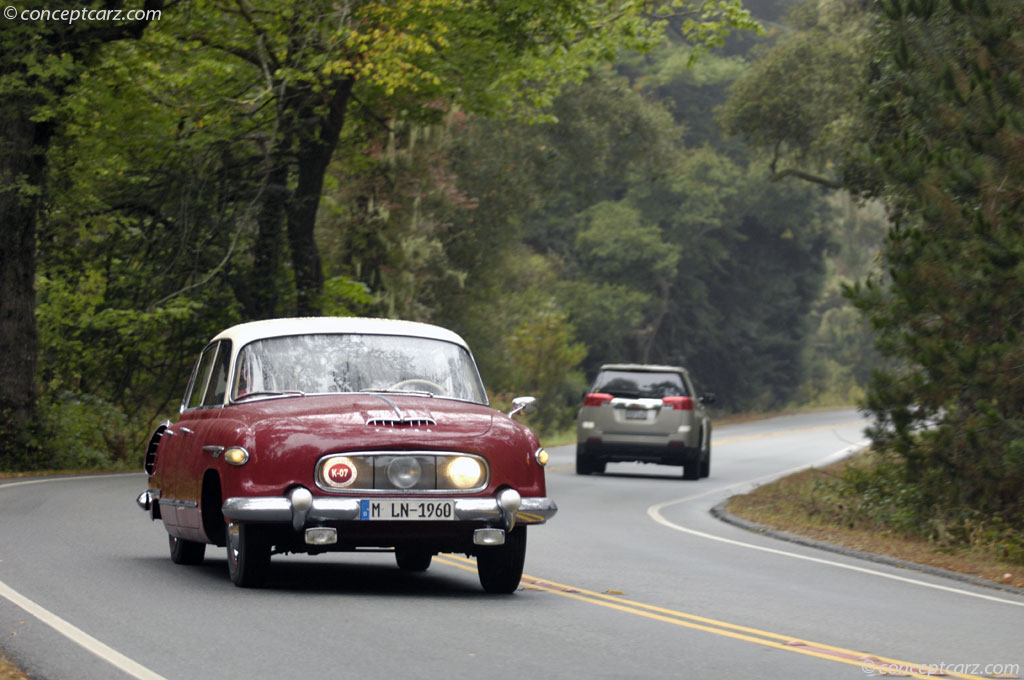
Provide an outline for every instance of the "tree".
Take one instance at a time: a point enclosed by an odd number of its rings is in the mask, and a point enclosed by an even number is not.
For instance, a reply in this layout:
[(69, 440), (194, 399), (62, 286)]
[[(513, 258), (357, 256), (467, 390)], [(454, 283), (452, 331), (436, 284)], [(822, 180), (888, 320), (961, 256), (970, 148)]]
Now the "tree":
[(885, 273), (850, 291), (877, 333), (879, 350), (897, 366), (874, 378), (867, 405), (879, 421), (872, 438), (898, 458), (903, 482), (919, 490), (921, 502), (913, 508), (919, 524), (933, 528), (965, 528), (978, 517), (996, 518), (1019, 530), (1024, 520), (1024, 371), (1024, 225), (1021, 214), (1024, 173), (1019, 151), (1024, 143), (1024, 95), (1019, 76), (1024, 66), (1024, 7), (1010, 0), (887, 0), (880, 2), (870, 64), (871, 79), (866, 95), (870, 158), (880, 178), (875, 190), (890, 204), (892, 222), (884, 249)]
[[(474, 121), (460, 138), (455, 167), (463, 194), (478, 200), (474, 209), (454, 218), (453, 244), (477, 237), (492, 247), (465, 264), (466, 288), (453, 292), (443, 310), (457, 327), (467, 328), (490, 375), (508, 379), (490, 365), (488, 348), (502, 346), (502, 336), (516, 327), (505, 319), (526, 278), (550, 292), (587, 351), (581, 367), (590, 375), (605, 361), (648, 361), (689, 365), (702, 386), (720, 393), (724, 408), (772, 407), (788, 403), (802, 380), (804, 350), (812, 329), (804, 321), (820, 292), (824, 273), (823, 256), (830, 244), (823, 222), (832, 214), (819, 189), (802, 183), (772, 183), (740, 156), (735, 160), (711, 147), (687, 148), (683, 122), (673, 119), (673, 112), (640, 84), (648, 82), (632, 63), (629, 80), (610, 69), (598, 69), (583, 83), (566, 88), (552, 105), (553, 121), (523, 127), (508, 121)], [(526, 261), (531, 254), (543, 263), (523, 273), (503, 260)], [(464, 312), (486, 309), (479, 321)], [(503, 298), (503, 311), (494, 309), (497, 297)], [(578, 391), (568, 399), (578, 403)]]
[(35, 381), (37, 338), (34, 316), (37, 224), (44, 204), (49, 147), (64, 118), (62, 106), (69, 89), (79, 80), (103, 45), (115, 41), (138, 38), (163, 9), (164, 0), (147, 0), (134, 12), (139, 18), (121, 22), (105, 21), (107, 11), (124, 8), (123, 3), (85, 3), (77, 10), (89, 16), (69, 21), (70, 15), (45, 17), (46, 10), (21, 10), (21, 21), (7, 20), (0, 38), (0, 95), (4, 101), (4, 123), (0, 133), (0, 220), (5, 228), (0, 249), (0, 429), (0, 454), (11, 455), (33, 417), (37, 392)]
[[(396, 3), (365, 0), (338, 7), (334, 2), (236, 2), (214, 2), (208, 9), (216, 14), (199, 15), (185, 35), (239, 59), (250, 68), (253, 83), (263, 83), (262, 99), (274, 112), (265, 161), (266, 176), (251, 280), (245, 288), (256, 293), (246, 303), (249, 316), (269, 316), (277, 311), (277, 274), (282, 232), (286, 233), (296, 291), (296, 313), (309, 314), (318, 312), (323, 283), (319, 253), (314, 236), (317, 212), (327, 169), (354, 101), (384, 122), (398, 118), (434, 121), (455, 102), (461, 109), (487, 115), (546, 104), (563, 84), (582, 79), (590, 65), (613, 58), (618, 49), (649, 45), (658, 38), (663, 23), (649, 20), (644, 5), (622, 0), (502, 0), (482, 6), (470, 0), (404, 0)], [(736, 0), (716, 0), (686, 23), (689, 35), (702, 44), (714, 41), (733, 27), (752, 25)]]
[(843, 0), (829, 3), (807, 2), (794, 6), (789, 17), (786, 30), (778, 39), (755, 50), (753, 64), (729, 87), (729, 99), (718, 109), (718, 119), (727, 134), (740, 137), (751, 147), (766, 153), (773, 180), (793, 177), (820, 184), (831, 189), (854, 187), (863, 171), (850, 161), (859, 147), (862, 100), (857, 96), (865, 77), (863, 54), (868, 34), (868, 17), (860, 0)]
[[(141, 390), (140, 371), (176, 376), (180, 358), (153, 367), (137, 360), (161, 333), (188, 334), (181, 320), (198, 306), (218, 306), (218, 315), (203, 316), (209, 324), (232, 313), (218, 286), (227, 279), (249, 317), (285, 312), (313, 313), (322, 307), (324, 282), (314, 228), (327, 168), (354, 109), (359, 121), (434, 123), (457, 105), (487, 115), (520, 112), (547, 104), (562, 85), (583, 78), (589, 65), (610, 59), (621, 47), (647, 45), (659, 38), (663, 24), (644, 5), (618, 0), (576, 0), (481, 3), (470, 1), (315, 3), (222, 2), (197, 0), (184, 12), (167, 13), (143, 51), (112, 52), (110, 42), (141, 35), (153, 16), (121, 24), (80, 19), (66, 24), (5, 23), (0, 92), (15, 115), (4, 117), (1, 213), (11, 238), (4, 238), (2, 323), (4, 446), (29, 421), (35, 398), (36, 334), (33, 317), (33, 281), (37, 273), (37, 217), (45, 214), (50, 244), (86, 244), (80, 255), (57, 255), (54, 247), (41, 280), (48, 303), (40, 312), (49, 338), (62, 338), (72, 311), (88, 319), (64, 345), (52, 345), (45, 376), (58, 388), (109, 390), (125, 403)], [(85, 135), (67, 131), (66, 96), (78, 88), (90, 102), (84, 76), (124, 58), (142, 67), (139, 89), (166, 109), (146, 109), (131, 130), (177, 130), (146, 153), (126, 154), (134, 141), (114, 139), (114, 155), (92, 158), (100, 164), (132, 158), (117, 174), (139, 194), (119, 193), (113, 182), (77, 180), (100, 193), (73, 199), (69, 179), (49, 173), (61, 195), (45, 194), (56, 133), (70, 140), (62, 147), (64, 169), (81, 167)], [(730, 29), (751, 24), (736, 0), (715, 0), (687, 11), (687, 30), (697, 43), (713, 42)], [(111, 365), (74, 355), (73, 347), (117, 336), (121, 347), (135, 346)], [(332, 295), (365, 304), (363, 289), (342, 276), (329, 281)], [(182, 268), (152, 266), (139, 255), (163, 256), (172, 242), (189, 246), (172, 253), (172, 261), (195, 254)], [(223, 89), (219, 99), (201, 99), (214, 86), (195, 77), (204, 68)], [(144, 90), (161, 73), (170, 77), (169, 91)], [(104, 251), (98, 247), (100, 233), (127, 237)], [(100, 230), (90, 236), (84, 223), (71, 225), (71, 212)], [(142, 9), (161, 10), (163, 2), (149, 0)], [(180, 180), (195, 169), (197, 181), (190, 186)], [(187, 56), (199, 56), (195, 69), (182, 64)], [(180, 215), (170, 209), (171, 200), (179, 200)], [(96, 112), (86, 111), (85, 131)], [(141, 326), (153, 334), (140, 341)], [(103, 12), (121, 5), (104, 2)]]

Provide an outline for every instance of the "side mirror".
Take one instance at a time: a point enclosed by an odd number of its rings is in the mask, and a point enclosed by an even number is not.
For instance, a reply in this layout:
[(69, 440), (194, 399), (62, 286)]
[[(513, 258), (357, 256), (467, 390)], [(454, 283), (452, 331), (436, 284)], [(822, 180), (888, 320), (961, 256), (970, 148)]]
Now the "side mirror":
[(512, 417), (521, 412), (528, 414), (535, 412), (537, 409), (537, 399), (531, 396), (516, 397), (512, 402), (513, 408), (509, 413), (509, 417)]
[(708, 392), (698, 398), (701, 404), (711, 404), (715, 403), (716, 399), (716, 394)]

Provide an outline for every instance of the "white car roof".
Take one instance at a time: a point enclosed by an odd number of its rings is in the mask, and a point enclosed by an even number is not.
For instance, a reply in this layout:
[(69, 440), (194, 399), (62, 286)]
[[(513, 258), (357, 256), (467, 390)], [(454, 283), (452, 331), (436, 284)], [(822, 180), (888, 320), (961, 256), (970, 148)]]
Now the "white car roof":
[(388, 335), (422, 337), (447, 341), (468, 349), (466, 342), (457, 334), (441, 327), (423, 323), (389, 319), (350, 317), (304, 317), (272, 319), (245, 323), (225, 329), (212, 340), (231, 339), (236, 350), (253, 341), (265, 338), (298, 335), (339, 333), (373, 335)]

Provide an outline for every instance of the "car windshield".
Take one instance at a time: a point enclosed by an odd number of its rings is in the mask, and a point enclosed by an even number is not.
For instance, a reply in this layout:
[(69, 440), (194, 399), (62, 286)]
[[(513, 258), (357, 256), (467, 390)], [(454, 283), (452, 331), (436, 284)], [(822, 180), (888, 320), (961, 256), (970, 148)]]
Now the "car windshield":
[(405, 336), (345, 334), (311, 334), (262, 339), (248, 344), (238, 354), (231, 398), (236, 400), (263, 395), (376, 391), (417, 392), (486, 404), (486, 397), (471, 355), (461, 346), (443, 340)]
[(670, 372), (606, 370), (601, 372), (598, 376), (592, 391), (610, 394), (616, 397), (637, 398), (654, 398), (659, 399), (669, 396), (688, 396), (682, 377), (677, 373)]

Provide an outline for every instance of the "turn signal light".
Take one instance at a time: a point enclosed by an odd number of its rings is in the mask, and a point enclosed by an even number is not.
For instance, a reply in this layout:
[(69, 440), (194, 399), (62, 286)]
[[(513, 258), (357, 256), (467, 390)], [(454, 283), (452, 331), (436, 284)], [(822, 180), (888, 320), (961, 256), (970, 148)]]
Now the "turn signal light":
[(680, 396), (663, 397), (663, 403), (672, 406), (672, 410), (693, 410), (693, 402), (692, 397)]
[(249, 454), (243, 447), (232, 447), (223, 452), (223, 458), (226, 462), (232, 465), (239, 466), (244, 465), (249, 459)]

